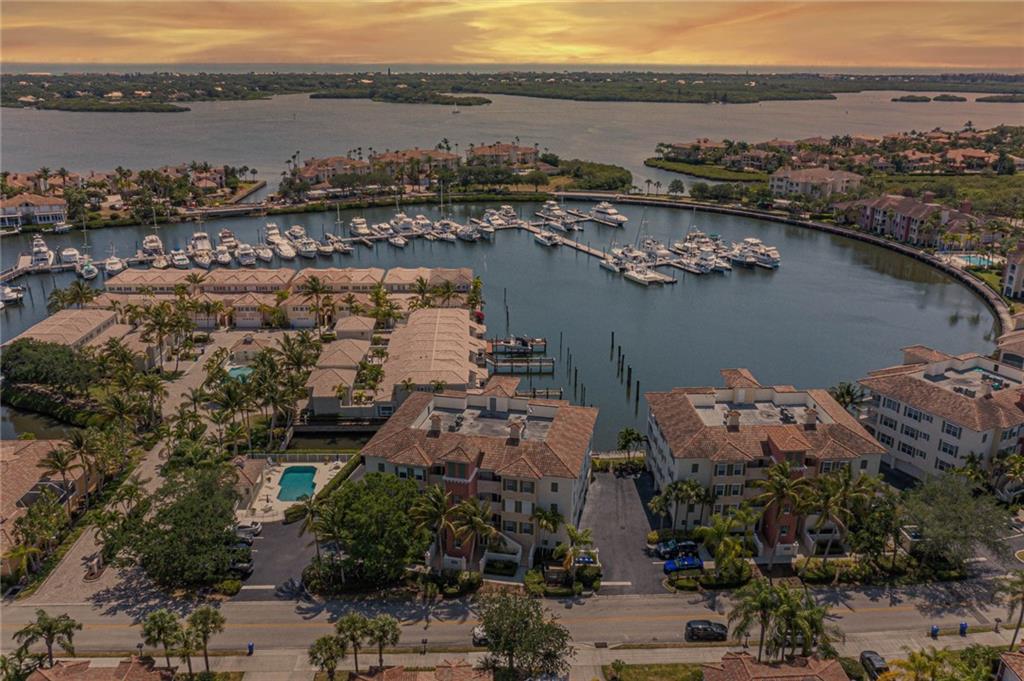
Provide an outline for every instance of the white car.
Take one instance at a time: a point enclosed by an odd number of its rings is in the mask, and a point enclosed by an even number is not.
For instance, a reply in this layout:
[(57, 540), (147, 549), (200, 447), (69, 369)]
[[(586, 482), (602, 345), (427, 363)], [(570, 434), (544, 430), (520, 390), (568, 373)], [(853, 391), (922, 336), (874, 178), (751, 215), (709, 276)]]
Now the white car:
[(258, 536), (262, 531), (262, 523), (255, 521), (242, 521), (237, 524), (235, 528), (235, 533), (241, 535)]
[(478, 625), (473, 628), (471, 634), (473, 647), (483, 647), (488, 645), (488, 641), (486, 631), (482, 625)]

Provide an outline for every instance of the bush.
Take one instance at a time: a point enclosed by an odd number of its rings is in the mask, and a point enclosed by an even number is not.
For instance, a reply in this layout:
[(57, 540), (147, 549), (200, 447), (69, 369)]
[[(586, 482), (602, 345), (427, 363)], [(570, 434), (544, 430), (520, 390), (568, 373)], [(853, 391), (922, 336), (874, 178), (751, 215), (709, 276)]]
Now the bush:
[(697, 591), (699, 587), (699, 584), (697, 580), (691, 577), (680, 576), (682, 577), (672, 577), (668, 579), (668, 584), (677, 590), (682, 591)]
[(524, 584), (528, 595), (539, 597), (545, 595), (545, 581), (542, 573), (540, 569), (535, 568), (527, 572), (524, 579)]
[(604, 459), (592, 459), (592, 470), (595, 472), (609, 472), (611, 465), (611, 461)]
[(744, 585), (751, 579), (752, 573), (750, 565), (745, 560), (742, 564), (738, 574), (732, 574), (726, 573), (719, 576), (712, 572), (701, 575), (698, 580), (701, 586), (706, 589), (731, 589), (740, 587)]
[(667, 528), (663, 529), (649, 531), (646, 536), (646, 543), (650, 545), (655, 545), (658, 543), (672, 539), (679, 541), (692, 539), (691, 533), (685, 530)]
[(595, 581), (599, 581), (602, 575), (601, 567), (593, 566), (585, 566), (577, 570), (577, 575), (576, 575), (578, 582), (582, 583), (584, 587), (589, 589), (592, 588)]
[(502, 576), (514, 576), (518, 568), (518, 564), (514, 561), (500, 560), (491, 559), (487, 561), (484, 569), (484, 573)]
[(573, 594), (577, 596), (581, 596), (584, 590), (584, 587), (582, 583), (576, 580), (573, 585), (572, 590)]
[(866, 677), (864, 668), (857, 659), (846, 657), (840, 657), (839, 661), (844, 671), (851, 681), (863, 681)]
[(215, 584), (212, 588), (218, 593), (227, 596), (233, 596), (239, 593), (242, 585), (240, 580), (234, 579), (227, 579)]
[(482, 584), (482, 576), (479, 572), (463, 571), (458, 574), (457, 582), (461, 593), (469, 593), (477, 590)]
[(197, 344), (205, 344), (210, 342), (211, 338), (210, 334), (201, 332), (193, 333), (193, 341)]
[(642, 473), (646, 467), (643, 458), (633, 459), (624, 461), (620, 461), (614, 464), (614, 470), (616, 474), (625, 476), (626, 475), (637, 475)]

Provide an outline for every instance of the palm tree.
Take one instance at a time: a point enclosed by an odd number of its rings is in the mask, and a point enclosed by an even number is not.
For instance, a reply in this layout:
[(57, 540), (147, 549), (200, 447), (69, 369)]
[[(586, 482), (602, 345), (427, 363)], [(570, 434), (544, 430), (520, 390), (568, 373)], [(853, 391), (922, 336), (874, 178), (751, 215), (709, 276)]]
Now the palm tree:
[(17, 647), (9, 655), (0, 655), (0, 677), (6, 681), (27, 681), (41, 665), (44, 655), (30, 653), (23, 647)]
[(449, 306), (452, 301), (460, 297), (460, 295), (454, 285), (450, 280), (445, 280), (434, 289), (434, 296), (440, 301), (441, 305), (445, 307)]
[(864, 400), (864, 391), (857, 384), (846, 382), (841, 382), (834, 386), (829, 388), (828, 392), (838, 404), (848, 411)]
[(485, 504), (475, 497), (470, 497), (457, 504), (452, 510), (452, 524), (455, 536), (463, 539), (468, 538), (472, 543), (471, 555), (475, 548), (477, 541), (482, 540), (485, 546), (498, 535), (498, 531), (491, 523), (491, 510), (489, 504)]
[(383, 651), (385, 647), (397, 645), (400, 639), (401, 632), (398, 620), (390, 615), (382, 614), (375, 617), (369, 621), (367, 639), (378, 647), (378, 665), (380, 669), (384, 669)]
[(999, 586), (999, 592), (1006, 597), (1010, 605), (1010, 617), (1017, 616), (1013, 637), (1009, 646), (1008, 650), (1012, 652), (1016, 649), (1016, 644), (1024, 619), (1024, 570), (1016, 570), (1003, 579)]
[(33, 563), (42, 552), (41, 548), (24, 543), (18, 543), (2, 556), (4, 561), (8, 561), (12, 567), (15, 577), (23, 577), (27, 575)]
[[(792, 475), (792, 468), (790, 462), (784, 461), (770, 467), (765, 478), (752, 483), (763, 490), (753, 501), (755, 505), (764, 508), (766, 513), (771, 509), (774, 514), (776, 528), (784, 513), (791, 512), (801, 497), (806, 484), (803, 479), (795, 479)], [(772, 541), (772, 546), (768, 571), (769, 581), (772, 581), (775, 559), (779, 537), (765, 537), (767, 541)]]
[(644, 442), (644, 436), (638, 431), (631, 427), (625, 427), (618, 432), (617, 441), (618, 449), (627, 452), (627, 458), (631, 459), (636, 447)]
[(309, 532), (312, 536), (315, 547), (317, 563), (319, 564), (321, 559), (319, 538), (316, 530), (320, 509), (320, 504), (314, 496), (308, 495), (302, 495), (298, 500), (297, 507), (301, 509), (301, 514), (299, 518), (301, 522), (299, 533), (300, 537)]
[(557, 510), (551, 509), (546, 510), (536, 504), (530, 519), (539, 529), (552, 535), (556, 535), (559, 529), (564, 523), (564, 518)]
[(561, 543), (556, 546), (554, 553), (555, 558), (563, 558), (563, 568), (572, 575), (575, 581), (578, 559), (587, 553), (593, 544), (592, 533), (590, 529), (579, 530), (571, 525), (565, 526), (569, 542), (568, 544)]
[(54, 449), (45, 457), (38, 462), (37, 467), (43, 469), (45, 476), (60, 475), (62, 483), (62, 488), (66, 496), (67, 512), (71, 516), (71, 499), (73, 495), (68, 484), (68, 477), (70, 473), (83, 468), (82, 464), (76, 462), (77, 455), (70, 450), (59, 447)]
[(426, 489), (413, 506), (410, 513), (412, 519), (419, 529), (425, 529), (435, 536), (434, 540), (438, 556), (442, 550), (442, 538), (446, 532), (455, 532), (451, 503), (451, 495), (439, 485), (434, 485)]
[(425, 278), (418, 276), (414, 283), (414, 293), (416, 297), (413, 302), (417, 308), (427, 308), (431, 306), (433, 295), (433, 289)]
[(688, 507), (691, 504), (702, 502), (705, 498), (706, 493), (703, 487), (697, 480), (691, 479), (673, 481), (667, 486), (663, 492), (666, 497), (673, 505), (673, 530), (678, 526), (679, 518), (679, 505), (683, 504)]
[(169, 654), (169, 648), (180, 638), (182, 627), (177, 615), (164, 608), (149, 613), (143, 623), (142, 636), (145, 644), (152, 647), (162, 645), (165, 655), (167, 668), (170, 669), (171, 665)]
[(430, 385), (432, 392), (437, 393), (441, 393), (445, 391), (447, 387), (446, 381), (439, 379), (431, 380)]
[(73, 640), (74, 632), (82, 629), (82, 625), (73, 619), (65, 613), (55, 617), (50, 616), (45, 610), (37, 609), (35, 621), (29, 623), (13, 634), (15, 641), (25, 648), (29, 647), (40, 641), (44, 643), (49, 668), (54, 665), (53, 649), (55, 644), (67, 653), (73, 655), (74, 651)]
[(353, 653), (355, 672), (359, 673), (358, 653), (369, 633), (368, 628), (368, 619), (362, 614), (351, 611), (338, 619), (335, 626), (338, 636), (347, 641)]
[(334, 681), (337, 667), (340, 661), (347, 657), (347, 640), (338, 636), (326, 635), (315, 640), (308, 650), (308, 659), (310, 664), (314, 665), (326, 673), (329, 681)]
[(193, 677), (192, 657), (203, 650), (202, 644), (197, 632), (189, 627), (182, 627), (176, 640), (175, 645), (179, 658), (185, 661), (187, 666), (189, 678)]
[(728, 617), (729, 625), (733, 627), (736, 638), (741, 638), (747, 636), (755, 622), (760, 626), (757, 661), (761, 661), (767, 633), (770, 629), (780, 600), (780, 591), (768, 582), (758, 579), (749, 583), (735, 593), (736, 604)]
[(298, 292), (303, 295), (306, 302), (313, 301), (313, 307), (316, 311), (316, 324), (318, 333), (322, 339), (322, 310), (320, 304), (322, 297), (329, 294), (330, 290), (320, 277), (313, 275), (305, 280), (298, 288)]
[(669, 515), (669, 499), (664, 493), (653, 496), (648, 502), (647, 507), (650, 513), (659, 517), (659, 531), (664, 529), (665, 520)]
[(708, 547), (713, 547), (715, 564), (715, 575), (720, 577), (726, 574), (733, 574), (734, 570), (742, 570), (742, 561), (744, 553), (742, 544), (735, 539), (732, 534), (736, 524), (732, 517), (719, 514), (712, 517), (710, 525), (696, 528), (695, 533)]
[(201, 645), (206, 672), (209, 673), (208, 643), (212, 635), (223, 632), (226, 621), (223, 615), (216, 609), (210, 606), (201, 606), (192, 612), (188, 617), (189, 629), (194, 633)]
[(945, 665), (948, 654), (946, 649), (937, 650), (933, 645), (922, 650), (904, 649), (907, 654), (906, 658), (891, 660), (889, 664), (892, 670), (883, 676), (888, 681), (935, 681)]

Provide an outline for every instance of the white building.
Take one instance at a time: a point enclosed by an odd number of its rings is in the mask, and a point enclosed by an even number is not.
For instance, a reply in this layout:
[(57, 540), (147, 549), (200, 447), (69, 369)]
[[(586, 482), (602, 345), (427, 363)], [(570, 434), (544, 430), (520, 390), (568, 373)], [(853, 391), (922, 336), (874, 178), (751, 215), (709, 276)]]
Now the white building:
[(820, 167), (800, 169), (784, 168), (775, 171), (769, 178), (769, 188), (774, 196), (785, 196), (797, 194), (813, 198), (822, 198), (837, 194), (844, 194), (860, 185), (862, 178), (859, 174), (841, 170), (834, 170), (827, 168)]
[(27, 224), (56, 224), (66, 221), (66, 202), (62, 199), (28, 193), (22, 193), (10, 198), (0, 199), (0, 227), (6, 228), (17, 227)]
[(961, 467), (974, 456), (984, 468), (990, 467), (997, 456), (1020, 450), (1024, 411), (1021, 392), (1024, 387), (1024, 371), (973, 353), (954, 356), (922, 346), (904, 347), (904, 364), (871, 372), (858, 382), (871, 393), (867, 424), (887, 451), (883, 460), (897, 469), (920, 479), (939, 472)]

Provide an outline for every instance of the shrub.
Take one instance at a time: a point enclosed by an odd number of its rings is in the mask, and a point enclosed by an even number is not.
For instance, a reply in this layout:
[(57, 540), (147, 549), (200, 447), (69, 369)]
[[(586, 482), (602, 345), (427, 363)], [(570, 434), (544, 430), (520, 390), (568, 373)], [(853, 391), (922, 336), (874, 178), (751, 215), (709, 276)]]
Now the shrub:
[(596, 566), (585, 566), (577, 570), (577, 580), (586, 588), (592, 588), (595, 581), (599, 581), (602, 575), (602, 572), (600, 568)]
[(227, 596), (233, 596), (239, 593), (242, 585), (240, 580), (234, 579), (227, 579), (215, 584), (212, 588), (218, 593)]
[(654, 545), (658, 543), (672, 539), (679, 541), (692, 539), (691, 533), (685, 530), (667, 528), (663, 529), (649, 531), (646, 536), (646, 543), (650, 545)]
[(645, 464), (643, 458), (616, 462), (614, 465), (614, 470), (616, 474), (623, 475), (637, 475), (641, 473), (645, 470)]
[(611, 463), (607, 460), (601, 459), (594, 459), (592, 462), (592, 470), (595, 472), (609, 472)]
[(701, 575), (698, 580), (701, 586), (706, 589), (728, 589), (737, 588), (744, 585), (751, 579), (752, 573), (750, 566), (747, 562), (743, 562), (738, 574), (733, 574), (725, 573), (719, 576), (712, 572)]
[(482, 576), (479, 572), (463, 571), (459, 573), (457, 580), (459, 588), (461, 593), (469, 593), (478, 589), (482, 583)]
[(502, 576), (514, 576), (518, 568), (518, 564), (514, 561), (500, 560), (496, 560), (492, 559), (487, 561), (484, 569), (484, 573)]
[(579, 580), (573, 583), (572, 591), (574, 595), (579, 596), (583, 594), (584, 588), (583, 584)]
[(691, 577), (673, 577), (668, 580), (669, 585), (680, 591), (697, 591), (699, 587), (698, 581)]
[(535, 568), (527, 572), (524, 579), (525, 588), (528, 595), (539, 597), (545, 595), (545, 581), (541, 570)]

